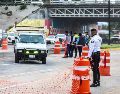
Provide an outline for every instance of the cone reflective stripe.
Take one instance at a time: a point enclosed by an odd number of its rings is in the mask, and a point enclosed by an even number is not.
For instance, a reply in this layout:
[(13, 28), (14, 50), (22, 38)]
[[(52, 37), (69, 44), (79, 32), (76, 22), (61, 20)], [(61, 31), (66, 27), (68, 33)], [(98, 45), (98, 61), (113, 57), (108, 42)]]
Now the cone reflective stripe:
[[(105, 67), (104, 63), (100, 63), (99, 65)], [(110, 63), (106, 63), (106, 66), (110, 66)]]
[(74, 67), (75, 70), (86, 71), (84, 70), (89, 70), (89, 67), (87, 66), (78, 66)]
[(90, 76), (78, 76), (74, 75), (73, 74), (72, 79), (79, 80), (90, 80)]

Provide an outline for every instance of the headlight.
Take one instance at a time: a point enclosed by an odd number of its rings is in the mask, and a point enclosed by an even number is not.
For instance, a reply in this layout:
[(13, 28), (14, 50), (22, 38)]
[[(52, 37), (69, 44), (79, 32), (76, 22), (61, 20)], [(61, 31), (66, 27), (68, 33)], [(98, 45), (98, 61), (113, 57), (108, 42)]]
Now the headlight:
[(41, 53), (45, 53), (45, 51), (41, 51)]
[(26, 51), (26, 54), (29, 54), (29, 51)]
[(34, 51), (34, 54), (38, 54), (38, 51)]
[(18, 52), (22, 52), (22, 50), (18, 50)]

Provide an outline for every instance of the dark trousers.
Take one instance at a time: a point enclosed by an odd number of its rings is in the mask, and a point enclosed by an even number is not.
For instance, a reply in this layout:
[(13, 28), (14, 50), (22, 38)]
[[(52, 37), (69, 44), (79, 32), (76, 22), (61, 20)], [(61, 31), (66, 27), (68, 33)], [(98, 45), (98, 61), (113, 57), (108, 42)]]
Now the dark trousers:
[(70, 57), (70, 44), (67, 44), (67, 47), (65, 55), (68, 57), (69, 55)]
[(92, 54), (92, 60), (91, 64), (93, 72), (93, 83), (95, 84), (99, 84), (100, 82), (100, 75), (99, 68), (100, 56), (100, 52), (96, 52)]
[(72, 45), (71, 48), (71, 57), (73, 57), (73, 52), (75, 49), (75, 58), (77, 55), (77, 46), (76, 45)]
[(79, 46), (77, 47), (79, 52), (79, 57), (81, 57), (82, 50), (82, 46)]

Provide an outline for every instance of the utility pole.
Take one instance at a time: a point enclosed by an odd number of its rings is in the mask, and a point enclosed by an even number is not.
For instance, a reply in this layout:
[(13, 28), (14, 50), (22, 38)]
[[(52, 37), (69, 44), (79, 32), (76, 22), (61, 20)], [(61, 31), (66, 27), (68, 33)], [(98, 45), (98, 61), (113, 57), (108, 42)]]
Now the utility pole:
[(108, 45), (110, 45), (110, 32), (111, 30), (110, 21), (111, 23), (110, 18), (110, 0), (108, 0), (108, 24), (109, 36)]

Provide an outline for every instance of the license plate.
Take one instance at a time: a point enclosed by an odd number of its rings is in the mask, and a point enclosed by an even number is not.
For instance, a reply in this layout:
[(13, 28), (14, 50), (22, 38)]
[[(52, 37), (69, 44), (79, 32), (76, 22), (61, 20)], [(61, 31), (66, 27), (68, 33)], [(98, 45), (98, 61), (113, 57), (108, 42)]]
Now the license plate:
[(29, 55), (29, 58), (35, 58), (35, 56), (33, 55)]

